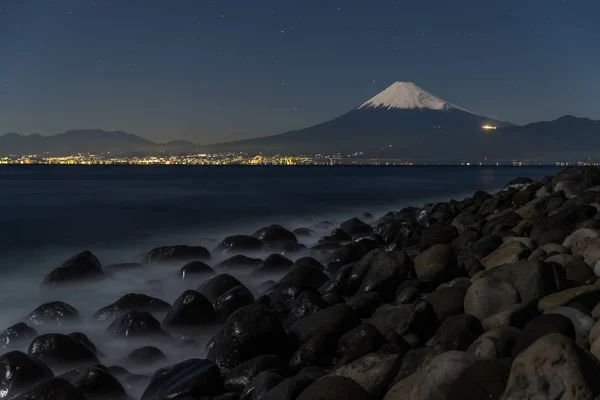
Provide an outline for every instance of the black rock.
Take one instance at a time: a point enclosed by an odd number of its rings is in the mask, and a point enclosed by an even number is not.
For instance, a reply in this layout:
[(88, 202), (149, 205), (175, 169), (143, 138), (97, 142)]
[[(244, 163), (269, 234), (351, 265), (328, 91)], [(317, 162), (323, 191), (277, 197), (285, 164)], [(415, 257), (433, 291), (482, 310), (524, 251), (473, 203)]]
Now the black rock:
[(313, 288), (306, 286), (303, 282), (283, 281), (274, 285), (267, 289), (261, 298), (257, 299), (257, 303), (266, 305), (282, 319), (285, 319), (289, 313), (291, 305), (296, 298), (304, 291)]
[(257, 267), (262, 264), (263, 260), (256, 258), (252, 258), (239, 254), (241, 255), (235, 255), (217, 264), (214, 268), (219, 271), (234, 269), (253, 269)]
[(68, 322), (76, 321), (79, 317), (79, 314), (76, 309), (68, 304), (58, 301), (42, 304), (29, 314), (25, 319), (26, 322), (33, 326), (39, 326), (53, 324), (51, 325), (60, 326)]
[(222, 371), (227, 371), (244, 362), (262, 354), (272, 354), (284, 357), (289, 356), (289, 347), (288, 338), (283, 326), (275, 314), (263, 305), (253, 304), (242, 308), (233, 313), (213, 338), (212, 357)]
[(369, 225), (365, 223), (357, 218), (353, 218), (340, 224), (340, 228), (347, 232), (350, 236), (355, 237), (366, 235), (373, 233), (373, 228)]
[(300, 294), (292, 303), (290, 307), (290, 311), (286, 321), (285, 322), (285, 327), (289, 328), (299, 320), (309, 315), (322, 310), (328, 307), (327, 302), (323, 299), (318, 291), (314, 289), (307, 289)]
[(98, 351), (96, 347), (86, 334), (85, 334), (81, 332), (74, 332), (67, 335), (73, 338), (83, 344), (95, 354), (98, 355)]
[(0, 358), (0, 398), (9, 398), (21, 393), (37, 383), (53, 377), (53, 373), (47, 366), (19, 351), (14, 351), (2, 355)]
[(160, 322), (149, 313), (144, 311), (139, 311), (135, 310), (125, 314), (121, 318), (117, 319), (109, 326), (108, 331), (118, 337), (123, 338), (132, 338), (158, 336), (166, 337), (168, 335), (162, 330)]
[(242, 284), (239, 280), (232, 276), (228, 274), (220, 274), (209, 279), (199, 286), (198, 291), (203, 294), (206, 298), (212, 302), (216, 300), (220, 296), (229, 290), (233, 288)]
[(452, 242), (458, 235), (457, 229), (453, 226), (449, 225), (438, 224), (434, 224), (424, 229), (421, 233), (421, 239), (420, 244), (425, 247), (432, 246), (438, 244), (448, 244)]
[(239, 397), (239, 400), (257, 400), (262, 399), (265, 394), (285, 379), (282, 376), (274, 372), (268, 371), (262, 371), (244, 388)]
[(147, 366), (163, 361), (167, 359), (166, 355), (159, 349), (153, 346), (144, 346), (133, 351), (127, 356), (126, 360), (127, 362), (139, 365)]
[(265, 245), (263, 249), (264, 251), (283, 255), (292, 254), (296, 254), (302, 252), (306, 250), (306, 246), (302, 244), (298, 244), (297, 242), (289, 240), (281, 240), (279, 241), (270, 243)]
[(274, 224), (264, 228), (259, 229), (259, 230), (251, 235), (266, 244), (267, 244), (283, 240), (287, 240), (297, 242), (297, 238), (293, 233), (279, 225)]
[(119, 381), (105, 367), (99, 365), (95, 366), (76, 369), (63, 374), (58, 377), (68, 382), (82, 392), (87, 400), (109, 400), (128, 399), (127, 393)]
[(180, 277), (184, 280), (194, 278), (210, 276), (215, 274), (215, 271), (209, 266), (203, 262), (199, 261), (193, 261), (184, 265), (180, 270)]
[(407, 286), (397, 293), (396, 300), (396, 304), (408, 304), (412, 303), (416, 300), (421, 297), (421, 293), (419, 289), (413, 286)]
[(294, 263), (287, 258), (279, 254), (271, 254), (257, 267), (256, 267), (252, 273), (252, 275), (257, 276), (263, 276), (268, 275), (274, 273), (281, 273), (287, 271)]
[(343, 377), (333, 376), (326, 376), (310, 385), (307, 389), (303, 391), (297, 399), (300, 400), (346, 400), (350, 399), (355, 400), (372, 400), (371, 396), (358, 384), (351, 379)]
[(510, 373), (510, 365), (506, 362), (495, 360), (477, 360), (468, 366), (460, 373), (459, 377), (452, 382), (447, 390), (447, 394), (446, 399), (451, 400), (476, 399), (500, 399), (505, 389)]
[(342, 335), (338, 343), (336, 357), (339, 360), (336, 364), (337, 366), (344, 365), (360, 358), (367, 354), (377, 351), (383, 346), (390, 342), (386, 339), (376, 327), (368, 323), (363, 323)]
[(58, 267), (53, 270), (47, 275), (42, 283), (42, 286), (49, 287), (69, 282), (87, 280), (92, 280), (102, 278), (104, 274), (102, 268), (101, 264), (94, 254), (87, 250), (77, 254), (65, 261)]
[(83, 392), (66, 381), (58, 378), (53, 378), (39, 383), (28, 391), (18, 396), (12, 398), (11, 400), (86, 400)]
[(410, 277), (414, 274), (413, 263), (406, 253), (401, 251), (395, 251), (385, 252), (381, 250), (373, 250), (365, 256), (357, 266), (356, 270), (362, 268), (367, 270), (358, 290), (360, 292), (366, 292), (373, 291), (379, 293), (384, 301), (393, 301), (399, 284)]
[(299, 266), (292, 268), (285, 276), (281, 278), (280, 282), (290, 282), (300, 286), (309, 287), (317, 289), (330, 279), (329, 277), (320, 269), (307, 265), (299, 265)]
[(261, 250), (264, 244), (258, 239), (251, 236), (241, 235), (235, 235), (227, 237), (219, 244), (215, 250), (216, 253), (225, 254), (237, 253), (254, 252)]
[(351, 309), (355, 311), (357, 315), (361, 318), (366, 318), (370, 317), (375, 310), (380, 307), (382, 303), (382, 299), (378, 292), (361, 292), (349, 298), (346, 303)]
[(314, 258), (309, 256), (298, 258), (293, 264), (294, 267), (302, 265), (306, 265), (311, 266), (320, 270), (325, 270), (325, 266), (320, 262)]
[(463, 314), (448, 317), (443, 321), (435, 335), (429, 340), (428, 345), (435, 348), (440, 352), (453, 351), (451, 350), (466, 351), (469, 347), (484, 331), (480, 321), (472, 315)]
[(426, 296), (426, 300), (431, 304), (438, 319), (441, 322), (454, 315), (463, 314), (464, 312), (464, 300), (468, 289), (460, 286), (452, 286), (450, 287), (441, 287)]
[(213, 303), (215, 313), (218, 322), (224, 322), (229, 316), (242, 307), (248, 305), (253, 304), (255, 300), (253, 295), (248, 288), (243, 285), (238, 285), (219, 296)]
[(142, 294), (131, 293), (121, 297), (119, 300), (101, 309), (94, 314), (94, 318), (100, 321), (113, 321), (128, 312), (136, 310), (151, 312), (163, 312), (167, 311), (171, 308), (170, 304), (165, 302), (162, 300)]
[(296, 376), (285, 379), (270, 390), (260, 399), (262, 400), (295, 400), (304, 389), (314, 382), (309, 376), (297, 374)]
[(515, 357), (540, 338), (551, 333), (559, 333), (575, 341), (575, 329), (570, 319), (560, 314), (546, 314), (535, 317), (524, 326), (521, 332), (517, 337), (517, 341), (513, 349), (512, 357)]
[(63, 334), (45, 334), (37, 337), (32, 341), (28, 349), (28, 355), (33, 358), (40, 361), (53, 368), (57, 368), (72, 367), (98, 364), (98, 360), (93, 351), (89, 349), (86, 345), (74, 338)]
[(144, 261), (146, 263), (170, 263), (209, 260), (210, 258), (210, 254), (207, 249), (201, 246), (174, 245), (172, 246), (166, 246), (153, 249), (145, 256)]
[(503, 244), (503, 240), (501, 237), (494, 235), (490, 236), (485, 236), (476, 241), (471, 250), (472, 252), (480, 258), (487, 256)]
[(216, 396), (223, 392), (224, 386), (219, 369), (214, 363), (207, 360), (199, 359), (189, 359), (180, 363), (156, 371), (152, 377), (151, 382), (142, 395), (141, 400), (185, 399), (188, 396), (192, 398), (200, 398), (203, 396)]
[(332, 254), (331, 261), (336, 261), (343, 265), (351, 263), (359, 260), (364, 256), (359, 245), (355, 243), (349, 243), (344, 245), (338, 250)]
[(170, 328), (179, 327), (187, 327), (200, 326), (214, 322), (216, 318), (212, 303), (202, 294), (193, 290), (187, 290), (176, 300), (168, 312), (163, 321), (163, 325)]
[(307, 237), (312, 237), (313, 232), (314, 233), (311, 229), (307, 228), (298, 228), (293, 231), (293, 233), (297, 238), (300, 237), (309, 238)]
[(228, 390), (240, 392), (260, 373), (264, 371), (275, 373), (282, 376), (286, 376), (288, 373), (287, 361), (278, 356), (266, 354), (255, 357), (239, 365), (223, 374), (226, 389)]
[(23, 344), (27, 343), (36, 336), (38, 335), (37, 331), (26, 324), (22, 322), (20, 322), (8, 328), (0, 334), (0, 347), (4, 349), (19, 346)]
[(141, 263), (119, 263), (115, 264), (112, 264), (105, 267), (104, 270), (108, 272), (112, 272), (127, 271), (134, 270), (139, 268), (143, 268), (145, 266)]

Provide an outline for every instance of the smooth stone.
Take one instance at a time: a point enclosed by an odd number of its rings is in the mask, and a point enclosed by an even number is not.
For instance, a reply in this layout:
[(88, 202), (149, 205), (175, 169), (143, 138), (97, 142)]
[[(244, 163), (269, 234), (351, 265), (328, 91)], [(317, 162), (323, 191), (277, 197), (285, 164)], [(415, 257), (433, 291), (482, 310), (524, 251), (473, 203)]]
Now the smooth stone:
[(506, 246), (506, 244), (514, 243), (518, 242), (523, 244), (532, 251), (534, 251), (537, 247), (536, 243), (531, 238), (527, 237), (520, 237), (515, 236), (511, 237), (505, 237), (503, 238), (503, 242)]
[(523, 259), (525, 259), (530, 255), (531, 251), (527, 246), (519, 242), (513, 242), (501, 246), (485, 257), (481, 261), (486, 270), (489, 270), (495, 267), (508, 264), (513, 264)]
[(167, 356), (159, 349), (153, 346), (145, 346), (132, 351), (126, 358), (126, 361), (132, 363), (139, 365), (147, 366), (155, 364), (162, 361), (167, 360)]
[(563, 254), (557, 254), (545, 259), (545, 262), (551, 263), (552, 262), (556, 263), (562, 266), (566, 273), (566, 279), (578, 285), (582, 285), (592, 276), (594, 276), (594, 272), (582, 258), (578, 256)]
[(251, 236), (243, 235), (232, 235), (234, 236), (229, 236), (222, 240), (222, 241), (213, 252), (220, 254), (236, 254), (250, 252), (256, 252), (261, 250), (263, 246), (263, 242), (256, 238)]
[(494, 235), (490, 235), (488, 236), (484, 236), (475, 242), (472, 248), (472, 252), (481, 259), (487, 256), (494, 251), (503, 244), (503, 240), (500, 236)]
[(105, 275), (101, 264), (97, 257), (91, 252), (86, 250), (73, 256), (65, 261), (58, 267), (52, 270), (44, 279), (42, 283), (43, 287), (48, 288), (54, 286), (71, 282), (86, 280), (93, 280), (101, 278)]
[(87, 400), (82, 391), (61, 378), (51, 378), (37, 384), (26, 392), (12, 398), (11, 400)]
[(572, 323), (575, 329), (577, 343), (584, 345), (588, 344), (588, 338), (591, 330), (595, 322), (593, 318), (577, 309), (570, 307), (563, 307), (559, 306), (546, 310), (544, 314), (558, 314), (567, 317)]
[(95, 366), (75, 369), (58, 376), (58, 378), (63, 379), (80, 390), (88, 400), (105, 400), (103, 399), (125, 400), (129, 399), (125, 390), (119, 381), (110, 373), (106, 367), (99, 365)]
[(146, 263), (176, 263), (192, 261), (202, 261), (210, 259), (210, 254), (208, 250), (201, 246), (173, 245), (175, 246), (165, 246), (153, 249), (145, 256), (144, 261)]
[(266, 371), (280, 375), (286, 376), (289, 372), (288, 371), (287, 361), (278, 356), (269, 354), (257, 356), (226, 372), (223, 376), (226, 389), (228, 390), (241, 392), (246, 387), (261, 373)]
[(468, 289), (461, 286), (446, 287), (440, 286), (434, 291), (424, 297), (431, 305), (439, 321), (442, 322), (453, 315), (464, 314), (464, 300)]
[(517, 289), (510, 283), (498, 278), (492, 276), (479, 279), (472, 284), (467, 291), (464, 300), (464, 307), (465, 313), (474, 315), (481, 321), (492, 315), (503, 311), (520, 302), (520, 297)]
[(487, 359), (500, 359), (510, 357), (520, 332), (518, 328), (508, 327), (499, 327), (487, 331), (480, 336), (471, 344), (467, 350), (467, 352), (477, 357)]
[(180, 269), (179, 274), (182, 280), (205, 277), (215, 275), (216, 273), (212, 268), (205, 263), (201, 261), (193, 261), (186, 264)]
[(77, 366), (98, 364), (99, 362), (95, 354), (84, 344), (72, 337), (62, 334), (45, 334), (37, 337), (30, 344), (28, 350), (28, 355), (33, 358), (40, 361), (53, 368), (61, 368)]
[(573, 255), (580, 255), (591, 242), (595, 239), (600, 237), (600, 230), (587, 228), (582, 228), (577, 230), (571, 234), (563, 241), (562, 246), (569, 249)]
[(344, 365), (368, 354), (369, 353), (377, 351), (389, 342), (376, 327), (368, 323), (364, 323), (351, 330), (343, 334), (339, 339), (336, 353), (340, 360), (338, 364)]
[(303, 391), (301, 393), (297, 400), (370, 400), (371, 397), (359, 384), (348, 378), (337, 376), (325, 376), (309, 386)]
[(505, 310), (493, 315), (491, 315), (482, 321), (482, 325), (486, 331), (502, 327), (513, 327), (521, 329), (530, 321), (534, 318), (540, 315), (536, 301), (532, 301), (528, 303), (521, 303), (513, 305)]
[(479, 320), (472, 315), (464, 314), (449, 317), (442, 322), (435, 335), (428, 341), (427, 346), (433, 347), (440, 352), (455, 350), (466, 351), (475, 339), (484, 333), (482, 326)]
[(27, 390), (34, 385), (42, 381), (54, 377), (53, 373), (47, 366), (40, 362), (19, 351), (14, 351), (3, 354), (0, 358), (0, 398), (9, 398), (19, 394)]
[(20, 322), (8, 328), (0, 334), (0, 347), (4, 349), (14, 347), (16, 347), (29, 342), (36, 336), (38, 335), (37, 331), (26, 324), (22, 322)]
[(144, 311), (132, 311), (125, 314), (118, 319), (114, 320), (108, 328), (108, 332), (119, 338), (125, 339), (132, 338), (157, 337), (161, 337), (165, 338), (169, 336), (162, 330), (160, 322), (153, 316), (149, 313)]
[(451, 279), (456, 271), (456, 254), (452, 246), (444, 244), (436, 244), (416, 256), (414, 260), (414, 269), (416, 274), (419, 279), (428, 279), (438, 282), (442, 282)]
[(545, 314), (537, 317), (530, 321), (521, 331), (517, 338), (517, 341), (513, 350), (513, 357), (525, 350), (537, 340), (542, 337), (552, 333), (558, 333), (574, 340), (576, 336), (575, 329), (570, 319), (560, 314)]
[(292, 241), (297, 243), (296, 235), (290, 231), (280, 225), (275, 224), (262, 228), (250, 235), (258, 239), (263, 243), (268, 244), (283, 240), (287, 240)]
[(551, 253), (555, 252), (559, 254), (565, 254), (569, 252), (569, 249), (559, 244), (553, 243), (547, 243), (540, 247), (540, 248), (547, 252), (547, 253)]
[(498, 399), (504, 391), (509, 377), (510, 369), (510, 365), (506, 362), (495, 360), (477, 360), (463, 371), (455, 381), (451, 383), (446, 396), (446, 400), (483, 399)]
[(600, 336), (600, 322), (596, 321), (592, 327), (590, 331), (589, 336), (588, 343), (593, 344)]
[(538, 303), (538, 307), (540, 311), (544, 311), (548, 309), (569, 304), (576, 301), (585, 305), (591, 308), (600, 302), (600, 284), (596, 284), (592, 285), (586, 285), (568, 289), (548, 295), (540, 299)]
[(215, 321), (215, 312), (212, 304), (205, 296), (198, 292), (193, 290), (188, 290), (180, 295), (169, 310), (162, 322), (163, 326), (171, 328), (176, 327), (180, 327), (201, 326)]
[(94, 314), (94, 318), (99, 321), (110, 321), (110, 323), (128, 312), (136, 310), (151, 312), (165, 312), (172, 308), (170, 304), (162, 300), (142, 294), (135, 293), (131, 293), (123, 296), (113, 303), (101, 309)]

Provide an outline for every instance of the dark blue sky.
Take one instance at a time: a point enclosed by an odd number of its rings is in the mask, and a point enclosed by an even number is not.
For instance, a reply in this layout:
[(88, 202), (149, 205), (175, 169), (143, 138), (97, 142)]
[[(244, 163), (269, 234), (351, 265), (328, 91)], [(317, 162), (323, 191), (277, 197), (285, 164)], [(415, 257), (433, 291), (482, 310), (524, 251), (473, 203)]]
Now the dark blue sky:
[(0, 0), (0, 132), (53, 134), (71, 129), (88, 128), (119, 129), (157, 140), (187, 139), (207, 143), (277, 133), (330, 119), (352, 109), (395, 81), (412, 81), (437, 96), (482, 115), (519, 123), (553, 119), (566, 113), (600, 119), (600, 0), (339, 0), (243, 0), (229, 1), (175, 0)]

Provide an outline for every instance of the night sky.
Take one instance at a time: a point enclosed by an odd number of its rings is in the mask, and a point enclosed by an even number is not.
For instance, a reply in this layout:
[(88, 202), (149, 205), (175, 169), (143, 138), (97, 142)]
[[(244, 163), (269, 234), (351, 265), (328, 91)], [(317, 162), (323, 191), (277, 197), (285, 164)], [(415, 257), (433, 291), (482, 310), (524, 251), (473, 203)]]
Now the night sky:
[(0, 132), (53, 134), (80, 128), (118, 129), (160, 141), (184, 139), (207, 143), (279, 133), (331, 119), (361, 104), (394, 81), (412, 81), (437, 96), (482, 115), (518, 123), (553, 119), (566, 114), (600, 119), (600, 0), (347, 0), (261, 0), (212, 1), (194, 0), (0, 0)]

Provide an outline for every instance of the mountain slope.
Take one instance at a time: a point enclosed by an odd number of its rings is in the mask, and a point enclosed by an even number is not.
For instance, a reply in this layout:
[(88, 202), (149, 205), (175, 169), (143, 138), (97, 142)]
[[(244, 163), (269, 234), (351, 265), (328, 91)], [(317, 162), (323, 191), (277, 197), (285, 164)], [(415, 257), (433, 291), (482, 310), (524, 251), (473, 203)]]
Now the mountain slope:
[(451, 155), (460, 158), (480, 150), (480, 137), (484, 135), (482, 126), (491, 125), (500, 127), (513, 125), (472, 113), (432, 95), (411, 82), (396, 82), (357, 108), (335, 119), (304, 129), (289, 132), (278, 135), (209, 146), (209, 151), (241, 151), (271, 153), (333, 153), (352, 154), (360, 152), (368, 156), (388, 157), (403, 157), (409, 159), (445, 157)]

